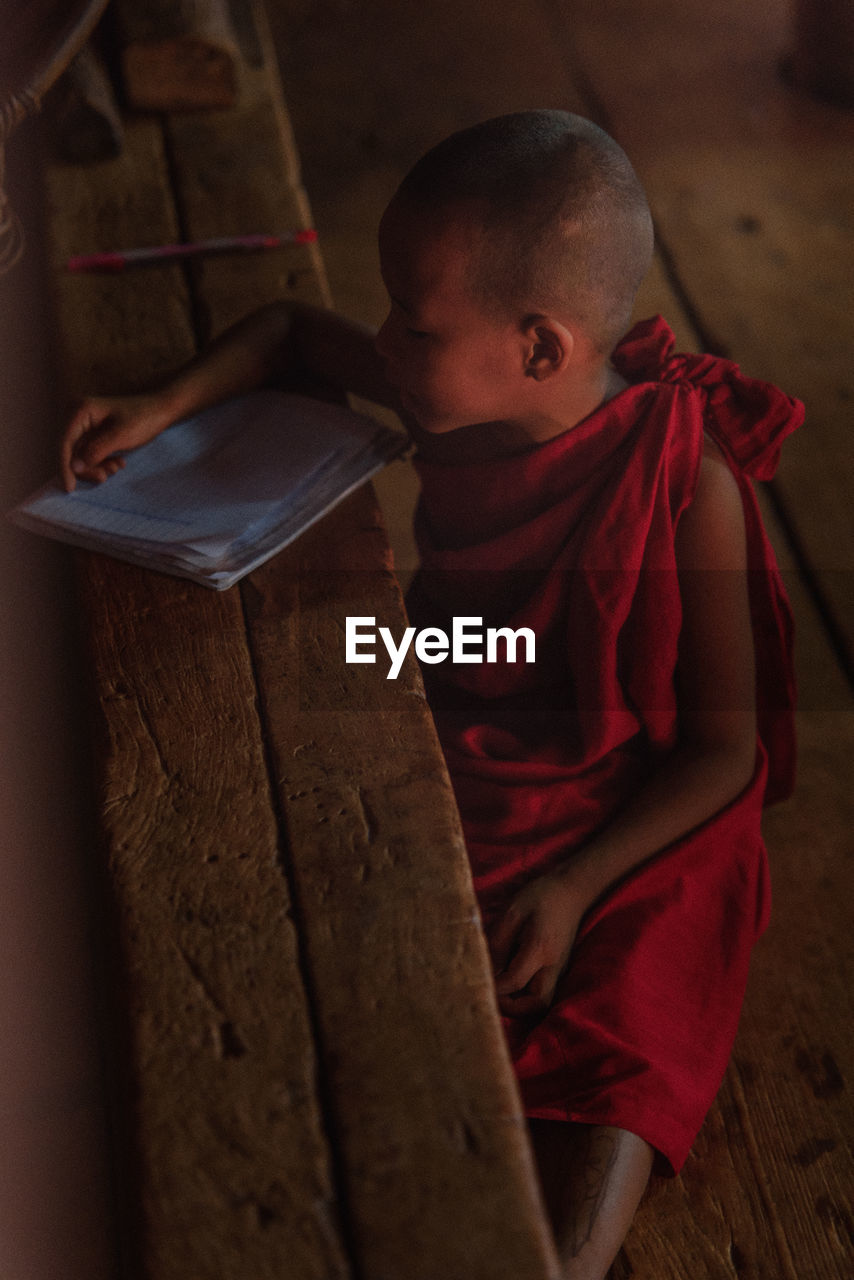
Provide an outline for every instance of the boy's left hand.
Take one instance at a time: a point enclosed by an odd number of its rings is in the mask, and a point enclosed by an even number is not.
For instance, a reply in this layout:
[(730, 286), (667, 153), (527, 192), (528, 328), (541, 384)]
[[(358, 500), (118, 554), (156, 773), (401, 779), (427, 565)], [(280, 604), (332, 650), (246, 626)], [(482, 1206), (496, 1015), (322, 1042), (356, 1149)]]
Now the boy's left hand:
[(588, 896), (574, 880), (571, 872), (563, 870), (539, 877), (522, 889), (490, 932), (489, 942), (496, 979), (496, 989), (502, 1014), (521, 1016), (543, 1011), (551, 1005), (558, 980), (568, 961), (581, 919), (589, 906)]

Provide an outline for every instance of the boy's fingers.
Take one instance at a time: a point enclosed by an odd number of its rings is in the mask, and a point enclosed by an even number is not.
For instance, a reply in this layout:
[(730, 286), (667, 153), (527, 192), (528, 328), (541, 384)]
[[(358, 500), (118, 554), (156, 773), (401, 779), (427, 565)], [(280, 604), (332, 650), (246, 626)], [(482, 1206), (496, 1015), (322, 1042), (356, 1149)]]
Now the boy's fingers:
[(115, 456), (108, 456), (94, 467), (94, 471), (98, 473), (101, 478), (105, 479), (115, 474), (124, 464), (124, 460)]
[(522, 991), (541, 968), (542, 962), (536, 942), (532, 937), (523, 938), (518, 952), (506, 970), (497, 976), (495, 985), (497, 993), (501, 995)]
[(511, 1017), (524, 1017), (540, 1011), (543, 1007), (540, 1002), (527, 994), (499, 996), (499, 1008), (502, 1014)]
[(509, 993), (499, 996), (499, 1005), (503, 1014), (513, 1016), (524, 1016), (545, 1010), (551, 1006), (560, 972), (559, 966), (546, 966), (539, 970), (526, 986), (524, 990), (517, 993)]
[(81, 459), (73, 459), (71, 463), (72, 470), (76, 478), (95, 483), (101, 483), (112, 476), (125, 466), (125, 459), (118, 457), (108, 457), (100, 463), (90, 465)]
[(60, 466), (63, 483), (67, 491), (71, 491), (75, 488), (76, 476), (86, 474), (86, 464), (98, 461), (87, 456), (81, 467), (82, 452), (88, 442), (86, 436), (92, 436), (98, 429), (97, 406), (93, 403), (87, 403), (78, 410), (69, 423), (60, 443)]
[(115, 451), (123, 446), (120, 437), (120, 428), (114, 426), (95, 428), (85, 436), (71, 455), (70, 460), (63, 469), (63, 477), (66, 481), (66, 489), (73, 490), (73, 482), (69, 485), (67, 476), (100, 482), (115, 474), (117, 470), (125, 466), (124, 458), (117, 456)]
[(114, 424), (95, 426), (83, 436), (75, 452), (77, 457), (90, 467), (97, 467), (120, 447), (119, 439), (121, 428)]
[(85, 433), (88, 428), (88, 417), (80, 413), (76, 418), (72, 419), (62, 439), (60, 447), (60, 465), (63, 482), (67, 491), (73, 491), (75, 484), (74, 451), (78, 441)]

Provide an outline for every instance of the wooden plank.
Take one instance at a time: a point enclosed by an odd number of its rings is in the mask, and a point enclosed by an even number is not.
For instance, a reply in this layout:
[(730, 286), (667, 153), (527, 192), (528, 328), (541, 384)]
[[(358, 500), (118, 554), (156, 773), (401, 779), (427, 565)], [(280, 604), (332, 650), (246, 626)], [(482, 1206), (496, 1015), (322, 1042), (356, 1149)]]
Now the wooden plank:
[(180, 267), (163, 265), (111, 275), (67, 274), (63, 265), (72, 254), (131, 248), (140, 243), (169, 243), (180, 236), (174, 206), (168, 192), (162, 132), (153, 120), (136, 117), (125, 121), (126, 149), (122, 156), (87, 166), (46, 164), (45, 173), (52, 264), (57, 283), (63, 384), (71, 395), (122, 393), (139, 390), (193, 355), (195, 348), (187, 287)]
[[(553, 1264), (493, 998), (449, 782), (423, 697), (401, 681), (383, 687), (385, 719), (365, 718), (365, 694), (338, 645), (345, 613), (370, 613), (378, 597), (389, 626), (404, 626), (401, 600), (389, 577), (388, 544), (368, 489), (296, 547), (255, 574), (243, 588), (282, 803), (291, 836), (292, 874), (296, 882), (328, 1078), (359, 1261), (366, 1275), (451, 1276), (464, 1265), (475, 1275), (544, 1275)], [(292, 195), (292, 216), (310, 221), (289, 125), (284, 114), (264, 13), (253, 7), (260, 62), (245, 73), (241, 110), (234, 120), (170, 119), (169, 132), (181, 179), (183, 214), (192, 237), (250, 229), (264, 212), (270, 226), (280, 225), (269, 201), (270, 171)], [(200, 265), (200, 283), (215, 331), (256, 304), (289, 292), (305, 297), (304, 279), (277, 278), (267, 259), (232, 264), (214, 258)], [(454, 1030), (444, 1027), (438, 1011), (456, 995), (461, 1002)], [(325, 667), (314, 668), (317, 625), (324, 637)], [(421, 993), (421, 966), (445, 964)], [(449, 1229), (463, 1205), (469, 1227), (465, 1237)], [(257, 140), (250, 157), (238, 142), (249, 127)], [(412, 844), (406, 879), (396, 861), (408, 842)], [(426, 839), (428, 813), (430, 854), (411, 883)], [(311, 702), (311, 723), (292, 709)], [(353, 886), (370, 908), (355, 909)], [(399, 758), (388, 761), (388, 741), (394, 741)], [(411, 830), (426, 823), (418, 845)], [(308, 630), (291, 630), (298, 617)]]
[(449, 783), (414, 660), (391, 682), (382, 665), (346, 665), (343, 640), (347, 614), (372, 615), (396, 631), (402, 620), (402, 603), (391, 571), (376, 568), (386, 547), (380, 517), (369, 490), (362, 489), (322, 524), (252, 577), (245, 597), (279, 794), (291, 836), (291, 868), (334, 1110), (360, 1275), (430, 1280), (443, 1275), (494, 1279), (556, 1276), (556, 1263), (543, 1216), (520, 1106), (496, 1011), (490, 968)]
[[(253, 232), (280, 232), (312, 226), (312, 214), (301, 182), (298, 158), (282, 95), (262, 6), (246, 4), (240, 26), (241, 38), (248, 57), (242, 62), (239, 104), (232, 111), (175, 115), (167, 120), (167, 131), (175, 166), (177, 195), (188, 235), (194, 238)], [(320, 251), (315, 243), (288, 246), (259, 254), (218, 255), (192, 263), (193, 278), (198, 296), (204, 300), (201, 322), (211, 334), (217, 332), (256, 307), (285, 296), (320, 305), (329, 305), (329, 295)]]
[(658, 227), (710, 339), (740, 361), (751, 375), (771, 379), (807, 403), (808, 425), (785, 449), (778, 487), (823, 592), (854, 657), (854, 505), (850, 500), (851, 404), (854, 393), (854, 314), (850, 305), (854, 282), (850, 211), (854, 204), (854, 116), (815, 102), (784, 85), (778, 70), (791, 42), (788, 6), (781, 0), (724, 0), (712, 17), (702, 0), (638, 7), (629, 0), (610, 0), (605, 4), (583, 3), (573, 6), (571, 25), (563, 13), (556, 20), (561, 41), (592, 90), (594, 101), (633, 158), (650, 197)]
[[(349, 1275), (335, 1219), (335, 1195), (318, 1103), (313, 1040), (273, 813), (239, 595), (223, 595), (96, 556), (80, 555), (81, 600), (98, 699), (100, 735), (100, 804), (107, 845), (109, 898), (118, 954), (124, 1060), (118, 1080), (117, 1120), (129, 1100), (133, 1110), (116, 1157), (123, 1176), (122, 1208), (128, 1232), (127, 1267), (151, 1280), (281, 1276), (286, 1269), (319, 1280)], [(103, 391), (136, 388), (192, 353), (191, 304), (180, 268), (160, 266), (115, 277), (58, 275), (59, 316), (71, 389)], [(115, 161), (85, 169), (52, 166), (47, 173), (55, 260), (60, 264), (70, 252), (174, 240), (178, 233), (160, 130), (153, 120), (128, 120), (126, 151)]]
[[(397, 633), (405, 624), (402, 603), (390, 576), (387, 540), (369, 490), (364, 490), (290, 551), (252, 576), (243, 589), (282, 805), (289, 823), (292, 868), (305, 938), (359, 1264), (367, 1276), (544, 1275), (553, 1264), (497, 1013), (450, 785), (414, 667), (391, 687), (372, 670), (367, 715), (364, 667), (347, 669), (340, 641), (345, 614), (378, 612)], [(310, 221), (289, 126), (284, 133), (277, 77), (263, 12), (253, 7), (261, 60), (245, 72), (240, 111), (230, 118), (180, 118), (168, 123), (186, 224), (194, 237), (266, 226), (279, 227), (282, 215)], [(252, 306), (287, 292), (305, 296), (303, 281), (277, 276), (268, 259), (231, 263), (215, 258), (201, 264), (199, 280), (215, 331)], [(275, 213), (269, 190), (290, 192), (290, 211)], [(250, 128), (256, 141), (249, 156), (240, 140)], [(466, 1236), (451, 1227), (462, 1212), (466, 1218)], [(443, 1009), (454, 1008), (454, 1025), (447, 1026)]]
[(129, 1061), (124, 1136), (133, 1155), (125, 1177), (126, 1216), (135, 1229), (126, 1264), (132, 1274), (164, 1280), (282, 1276), (284, 1266), (312, 1280), (347, 1276), (325, 1143), (317, 1112), (314, 1052), (287, 889), (279, 865), (279, 847), (255, 705), (255, 690), (238, 593), (217, 594), (98, 557), (87, 558), (81, 592), (100, 713), (101, 806), (108, 855), (106, 895), (118, 951), (119, 1046)]

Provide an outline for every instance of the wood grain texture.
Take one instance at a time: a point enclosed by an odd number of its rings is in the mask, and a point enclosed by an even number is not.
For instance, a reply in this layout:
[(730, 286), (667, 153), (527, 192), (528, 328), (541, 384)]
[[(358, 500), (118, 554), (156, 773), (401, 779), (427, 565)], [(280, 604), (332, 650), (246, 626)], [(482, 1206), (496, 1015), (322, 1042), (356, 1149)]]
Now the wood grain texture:
[(247, 616), (280, 799), (290, 834), (290, 870), (317, 1013), (323, 1064), (327, 1073), (360, 1275), (428, 1280), (441, 1275), (490, 1278), (556, 1275), (555, 1259), (542, 1214), (522, 1114), (496, 1012), (490, 969), (453, 799), (415, 662), (408, 663), (397, 681), (387, 681), (385, 665), (347, 665), (344, 660), (344, 620), (349, 613), (372, 616), (398, 633), (404, 622), (399, 592), (390, 570), (376, 568), (386, 543), (373, 497), (365, 488), (281, 556), (251, 576), (245, 590)]
[[(174, 116), (166, 124), (175, 170), (176, 194), (181, 207), (187, 235), (194, 239), (247, 232), (284, 232), (312, 226), (312, 214), (301, 181), (298, 158), (261, 6), (247, 3), (240, 31), (245, 56), (241, 66), (240, 102), (234, 111)], [(257, 306), (287, 296), (318, 305), (330, 305), (321, 252), (316, 244), (301, 244), (259, 253), (214, 256), (192, 263), (195, 292), (200, 301), (201, 338), (214, 335)]]
[(126, 1069), (123, 1124), (134, 1150), (126, 1166), (124, 1192), (137, 1243), (125, 1261), (131, 1273), (162, 1279), (281, 1276), (285, 1264), (311, 1280), (347, 1277), (323, 1131), (318, 1118), (315, 1058), (288, 895), (279, 864), (279, 844), (255, 705), (256, 693), (237, 593), (219, 594), (91, 555), (82, 560), (81, 595), (97, 692), (102, 823), (108, 853), (106, 896), (117, 940), (116, 1010)]
[(47, 164), (45, 171), (52, 265), (56, 274), (59, 315), (59, 351), (62, 379), (70, 395), (122, 393), (141, 389), (195, 354), (187, 284), (180, 268), (168, 263), (113, 275), (67, 274), (63, 267), (70, 255), (173, 242), (179, 235), (178, 220), (167, 182), (167, 167), (161, 128), (151, 119), (136, 118), (125, 121), (126, 146), (121, 156), (89, 166)]
[[(341, 1157), (358, 1266), (368, 1276), (453, 1275), (464, 1264), (484, 1276), (519, 1261), (521, 1275), (544, 1276), (553, 1264), (534, 1185), (522, 1119), (496, 1016), (450, 784), (422, 694), (412, 689), (414, 675), (382, 688), (383, 717), (365, 709), (365, 670), (345, 665), (340, 628), (347, 613), (370, 613), (377, 599), (396, 632), (406, 625), (380, 518), (367, 489), (242, 586), (282, 809), (287, 819), (291, 863), (323, 1051), (322, 1059)], [(214, 234), (213, 224), (267, 228), (312, 224), (296, 153), (280, 92), (263, 8), (252, 5), (240, 109), (229, 120), (195, 116), (168, 121), (185, 221), (193, 237)], [(251, 307), (285, 294), (328, 304), (329, 294), (310, 247), (231, 262), (218, 257), (199, 264), (197, 282), (210, 330), (215, 333)], [(445, 984), (462, 997), (454, 1027), (448, 1027), (437, 994)], [(460, 1211), (475, 1225), (467, 1246), (448, 1225)], [(417, 859), (429, 837), (432, 859), (419, 868)], [(422, 980), (432, 964), (441, 965), (425, 990)]]
[[(126, 1268), (146, 1280), (281, 1277), (286, 1268), (316, 1280), (349, 1276), (336, 1217), (335, 1193), (317, 1096), (316, 1058), (287, 889), (279, 864), (279, 839), (264, 756), (240, 599), (82, 553), (79, 564), (81, 609), (91, 658), (98, 726), (99, 801), (106, 846), (106, 894), (114, 944), (114, 1092)], [(76, 392), (136, 389), (194, 352), (190, 298), (181, 268), (159, 266), (115, 277), (58, 275), (57, 298), (69, 388)], [(175, 239), (177, 224), (160, 129), (153, 120), (129, 120), (126, 150), (117, 160), (84, 169), (55, 165), (48, 174), (54, 258), (60, 264), (70, 252)]]

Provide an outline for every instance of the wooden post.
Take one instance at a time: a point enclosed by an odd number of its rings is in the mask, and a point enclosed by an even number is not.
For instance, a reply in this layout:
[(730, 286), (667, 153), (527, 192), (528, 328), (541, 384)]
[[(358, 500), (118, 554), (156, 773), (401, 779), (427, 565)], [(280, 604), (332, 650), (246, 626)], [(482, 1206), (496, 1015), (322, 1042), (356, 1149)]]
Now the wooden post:
[(854, 6), (850, 0), (797, 0), (795, 11), (795, 47), (791, 61), (791, 77), (797, 85), (819, 98), (840, 106), (854, 108)]
[(115, 6), (122, 45), (122, 67), (128, 105), (141, 110), (168, 111), (231, 107), (236, 100), (236, 72), (238, 49), (228, 11), (227, 0), (123, 0)]

